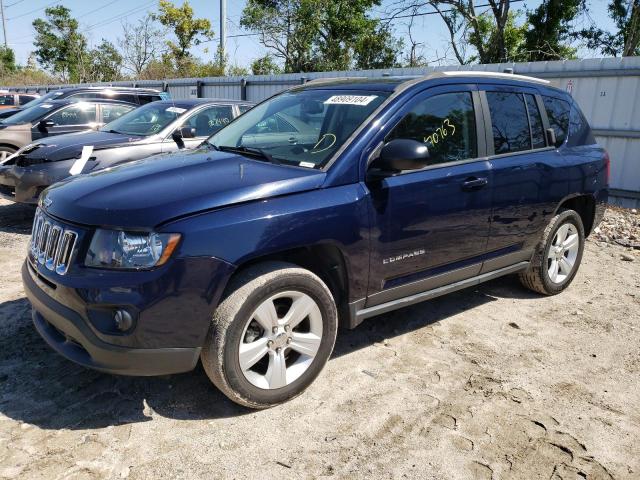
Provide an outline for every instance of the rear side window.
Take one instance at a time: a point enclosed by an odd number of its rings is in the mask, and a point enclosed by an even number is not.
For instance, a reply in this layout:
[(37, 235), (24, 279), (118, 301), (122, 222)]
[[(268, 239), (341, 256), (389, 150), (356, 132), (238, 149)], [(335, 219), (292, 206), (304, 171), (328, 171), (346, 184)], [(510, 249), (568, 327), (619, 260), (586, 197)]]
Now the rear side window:
[(197, 137), (209, 136), (228, 124), (232, 118), (232, 106), (213, 106), (202, 110), (189, 118), (184, 125), (190, 127), (195, 128)]
[(137, 104), (138, 102), (137, 98), (135, 94), (121, 93), (117, 93), (109, 96), (105, 96), (105, 98), (113, 98), (111, 99)]
[(486, 92), (492, 124), (492, 130), (494, 142), (494, 151), (495, 155), (522, 151), (531, 149), (531, 141), (528, 117), (524, 99), (522, 93), (502, 92), (492, 92)]
[(524, 96), (527, 108), (532, 140), (532, 146), (534, 149), (546, 147), (546, 143), (543, 125), (539, 109), (534, 96), (530, 94), (525, 94)]
[(570, 104), (566, 101), (554, 97), (542, 96), (550, 127), (554, 129), (556, 138), (556, 142), (555, 146), (558, 147), (562, 145), (566, 139), (568, 134), (570, 119)]
[(477, 135), (475, 117), (472, 97), (470, 92), (458, 92), (438, 95), (428, 98), (416, 104), (387, 137), (387, 141), (395, 139), (413, 139), (423, 143), (429, 148), (430, 158), (430, 163), (434, 164), (458, 161), (477, 157)]
[(239, 105), (238, 107), (241, 114), (246, 112), (247, 111), (253, 107), (250, 105)]
[(132, 110), (133, 106), (121, 105), (102, 104), (101, 107), (102, 123), (108, 123), (118, 118), (124, 114)]
[(23, 105), (33, 100), (38, 97), (30, 95), (19, 95), (18, 100), (20, 105)]
[(140, 105), (144, 105), (151, 102), (158, 101), (162, 99), (160, 95), (159, 95), (138, 94), (138, 101)]
[(575, 102), (571, 106), (569, 122), (569, 138), (566, 146), (588, 145), (592, 145), (596, 143), (590, 127), (587, 121)]

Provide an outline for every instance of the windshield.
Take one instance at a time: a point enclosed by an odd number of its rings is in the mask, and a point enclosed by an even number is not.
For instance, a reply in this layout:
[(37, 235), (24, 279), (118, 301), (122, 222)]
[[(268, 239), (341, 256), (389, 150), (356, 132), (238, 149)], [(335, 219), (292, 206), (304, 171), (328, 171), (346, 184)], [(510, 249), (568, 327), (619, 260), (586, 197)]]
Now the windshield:
[(187, 109), (171, 105), (171, 104), (153, 102), (134, 110), (105, 125), (99, 130), (109, 132), (140, 136), (148, 136), (158, 133), (179, 117), (186, 113)]
[(49, 103), (44, 103), (30, 108), (24, 109), (4, 120), (1, 123), (5, 125), (13, 125), (31, 123), (42, 118), (46, 114), (59, 107), (60, 106)]
[(213, 148), (224, 150), (234, 149), (240, 153), (254, 154), (259, 151), (261, 157), (265, 160), (311, 168), (322, 168), (358, 127), (388, 96), (389, 92), (342, 90), (330, 90), (310, 89), (297, 92), (288, 92), (277, 96), (249, 110), (229, 125), (211, 137), (207, 141)]
[(52, 91), (42, 96), (30, 101), (22, 106), (23, 110), (40, 104), (46, 101), (56, 99), (63, 95), (64, 91)]

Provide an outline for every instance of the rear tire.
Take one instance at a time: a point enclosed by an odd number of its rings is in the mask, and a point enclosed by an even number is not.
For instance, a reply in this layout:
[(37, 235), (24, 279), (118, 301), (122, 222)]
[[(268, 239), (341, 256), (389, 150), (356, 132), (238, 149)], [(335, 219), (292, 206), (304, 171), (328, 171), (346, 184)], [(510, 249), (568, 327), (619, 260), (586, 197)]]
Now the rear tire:
[(578, 270), (584, 250), (585, 236), (583, 223), (578, 213), (573, 210), (563, 210), (553, 217), (544, 232), (541, 240), (537, 247), (528, 269), (519, 274), (520, 281), (527, 288), (538, 293), (546, 295), (555, 295), (566, 289), (573, 280)]
[(254, 266), (239, 274), (230, 282), (223, 300), (216, 311), (201, 356), (203, 366), (209, 378), (232, 401), (251, 408), (261, 409), (277, 405), (298, 396), (314, 381), (330, 357), (335, 343), (337, 328), (337, 310), (331, 292), (318, 276), (295, 265), (282, 262), (269, 262)]
[(4, 159), (17, 151), (17, 149), (6, 145), (0, 145), (0, 161), (1, 163)]

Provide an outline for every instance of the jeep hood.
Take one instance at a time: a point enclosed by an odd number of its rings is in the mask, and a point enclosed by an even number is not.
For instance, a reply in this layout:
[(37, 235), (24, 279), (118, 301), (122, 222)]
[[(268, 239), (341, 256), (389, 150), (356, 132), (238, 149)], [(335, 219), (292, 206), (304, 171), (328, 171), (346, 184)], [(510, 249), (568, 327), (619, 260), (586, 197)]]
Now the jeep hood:
[(83, 146), (93, 146), (95, 151), (107, 148), (111, 148), (130, 145), (133, 143), (139, 143), (147, 137), (135, 136), (98, 131), (85, 131), (83, 132), (73, 133), (40, 139), (34, 142), (22, 152), (23, 163), (27, 164), (58, 161), (79, 158), (81, 154)]
[(131, 229), (151, 229), (162, 223), (178, 217), (235, 204), (314, 189), (321, 187), (326, 174), (321, 171), (291, 166), (277, 165), (229, 153), (211, 151), (195, 150), (141, 160), (98, 172), (71, 178), (50, 187), (41, 197), (41, 204), (49, 214), (78, 224)]

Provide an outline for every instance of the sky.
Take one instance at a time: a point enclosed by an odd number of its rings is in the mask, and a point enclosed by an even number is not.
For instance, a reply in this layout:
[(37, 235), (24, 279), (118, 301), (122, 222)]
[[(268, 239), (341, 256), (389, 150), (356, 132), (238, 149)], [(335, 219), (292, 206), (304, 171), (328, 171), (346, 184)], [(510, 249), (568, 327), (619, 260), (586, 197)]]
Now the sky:
[[(96, 45), (104, 38), (117, 44), (117, 40), (122, 34), (122, 26), (125, 22), (134, 23), (139, 19), (156, 10), (157, 0), (104, 0), (98, 1), (76, 0), (1, 0), (4, 4), (8, 45), (14, 49), (18, 64), (25, 64), (33, 47), (34, 31), (32, 25), (33, 20), (44, 15), (45, 7), (62, 4), (70, 9), (73, 16), (79, 20), (81, 29), (89, 41), (89, 45)], [(227, 48), (230, 64), (248, 68), (253, 59), (264, 56), (267, 52), (255, 36), (235, 37), (231, 36), (247, 33), (238, 26), (245, 0), (227, 0)], [(415, 20), (412, 31), (414, 40), (421, 43), (422, 53), (427, 61), (442, 65), (455, 64), (455, 60), (448, 47), (448, 34), (440, 18), (436, 15), (426, 15)], [(197, 17), (210, 19), (215, 33), (219, 36), (219, 0), (189, 0)], [(608, 17), (606, 9), (609, 0), (588, 0), (591, 19), (599, 25), (606, 28), (611, 27), (612, 23)], [(205, 60), (211, 60), (217, 46), (217, 40), (195, 47), (191, 52)], [(403, 18), (392, 23), (396, 35), (401, 38), (407, 38), (407, 20)], [(526, 0), (512, 4), (512, 8), (536, 8), (541, 0)], [(384, 17), (385, 9), (396, 0), (383, 0), (382, 5), (374, 9), (374, 16)], [(579, 55), (585, 57), (599, 56), (591, 52), (580, 50)], [(486, 0), (475, 0), (476, 5), (486, 4)], [(181, 4), (182, 0), (173, 0), (175, 4)]]

